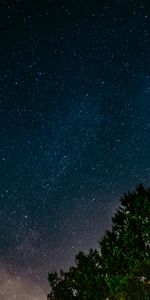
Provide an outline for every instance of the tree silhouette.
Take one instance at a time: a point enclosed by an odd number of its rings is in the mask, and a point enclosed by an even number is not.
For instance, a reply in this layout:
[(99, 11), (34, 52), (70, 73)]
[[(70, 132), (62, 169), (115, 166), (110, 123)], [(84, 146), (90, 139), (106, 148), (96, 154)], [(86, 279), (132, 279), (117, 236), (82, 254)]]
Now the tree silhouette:
[(134, 192), (130, 192), (124, 195), (121, 199), (121, 205), (117, 210), (112, 220), (112, 229), (106, 232), (99, 242), (99, 251), (95, 250), (91, 250), (87, 256), (81, 251), (76, 257), (76, 265), (70, 268), (68, 272), (61, 271), (59, 275), (55, 272), (49, 273), (49, 281), (51, 288), (51, 292), (48, 297), (54, 300), (67, 300), (78, 299), (83, 300), (118, 299), (122, 299), (150, 300), (150, 189), (145, 189), (143, 185), (139, 185)]

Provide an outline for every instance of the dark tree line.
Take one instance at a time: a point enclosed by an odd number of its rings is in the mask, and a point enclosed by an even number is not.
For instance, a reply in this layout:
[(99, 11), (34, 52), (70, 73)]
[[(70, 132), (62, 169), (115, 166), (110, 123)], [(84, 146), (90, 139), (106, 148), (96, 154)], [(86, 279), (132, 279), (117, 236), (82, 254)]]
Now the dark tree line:
[(99, 250), (91, 250), (87, 256), (81, 251), (76, 257), (75, 266), (71, 267), (68, 272), (60, 271), (59, 274), (54, 271), (48, 274), (48, 279), (51, 287), (51, 291), (47, 298), (51, 300), (89, 300), (112, 299), (128, 300), (132, 299), (139, 300), (150, 300), (150, 189), (145, 189), (141, 184), (135, 191), (125, 194), (121, 200), (121, 205), (117, 210), (112, 220), (112, 226), (111, 230), (106, 232), (99, 242)]

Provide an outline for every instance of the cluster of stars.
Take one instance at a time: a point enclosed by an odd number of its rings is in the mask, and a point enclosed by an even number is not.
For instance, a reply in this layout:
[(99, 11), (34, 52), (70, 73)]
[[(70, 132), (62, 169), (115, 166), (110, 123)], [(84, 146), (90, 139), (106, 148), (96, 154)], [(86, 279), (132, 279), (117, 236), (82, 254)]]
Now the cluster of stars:
[(1, 127), (0, 138), (0, 223), (0, 234), (1, 238), (0, 261), (8, 265), (8, 273), (18, 276), (24, 275), (45, 288), (47, 273), (51, 268), (67, 267), (73, 262), (74, 256), (79, 250), (87, 251), (91, 248), (97, 247), (97, 241), (110, 224), (112, 215), (117, 207), (119, 198), (123, 193), (142, 181), (147, 186), (150, 178), (150, 162), (149, 158), (150, 138), (150, 78), (149, 74), (150, 22), (147, 3), (142, 3), (115, 1), (87, 1), (87, 6), (74, 0), (63, 4), (53, 1), (24, 1), (12, 1), (2, 0), (0, 31), (1, 44), (0, 55), (1, 62), (0, 79), (0, 123)]

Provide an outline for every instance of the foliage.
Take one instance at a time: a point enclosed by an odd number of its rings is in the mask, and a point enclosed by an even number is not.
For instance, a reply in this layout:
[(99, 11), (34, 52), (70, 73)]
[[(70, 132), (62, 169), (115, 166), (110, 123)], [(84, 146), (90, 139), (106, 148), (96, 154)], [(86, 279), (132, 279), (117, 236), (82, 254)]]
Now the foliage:
[(81, 251), (76, 257), (76, 265), (70, 268), (68, 272), (60, 271), (60, 274), (53, 272), (49, 273), (49, 281), (51, 288), (51, 292), (49, 295), (49, 299), (58, 300), (85, 300), (116, 299), (124, 300), (137, 299), (150, 300), (150, 189), (146, 189), (141, 184), (134, 192), (126, 194), (121, 199), (121, 205), (112, 219), (112, 229), (106, 232), (99, 242), (100, 250), (91, 250), (87, 256)]

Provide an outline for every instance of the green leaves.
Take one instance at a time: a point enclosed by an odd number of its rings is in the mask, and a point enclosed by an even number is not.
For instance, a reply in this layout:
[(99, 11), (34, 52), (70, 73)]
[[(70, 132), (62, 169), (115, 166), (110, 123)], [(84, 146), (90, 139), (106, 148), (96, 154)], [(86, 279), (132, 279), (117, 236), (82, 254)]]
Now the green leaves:
[(76, 265), (71, 267), (69, 271), (65, 273), (62, 270), (59, 275), (55, 272), (51, 272), (48, 277), (51, 288), (50, 299), (57, 300), (78, 300), (123, 299), (128, 300), (132, 299), (141, 300), (149, 300), (150, 292), (150, 189), (145, 189), (141, 184), (134, 192), (126, 194), (124, 196), (121, 200), (121, 205), (112, 219), (112, 229), (106, 232), (104, 236), (99, 243), (100, 251), (94, 250), (90, 250), (89, 254), (85, 255), (83, 252), (79, 252), (75, 259)]

